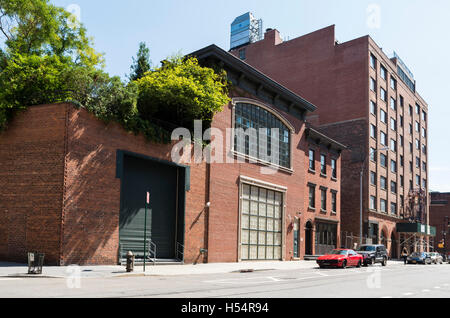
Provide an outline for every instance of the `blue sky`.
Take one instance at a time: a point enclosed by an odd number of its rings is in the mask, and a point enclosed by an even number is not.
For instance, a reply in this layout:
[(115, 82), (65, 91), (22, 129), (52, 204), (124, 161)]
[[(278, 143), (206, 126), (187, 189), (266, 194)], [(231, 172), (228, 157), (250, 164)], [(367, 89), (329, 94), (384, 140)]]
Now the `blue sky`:
[[(96, 49), (106, 55), (106, 70), (112, 75), (118, 75), (125, 78), (140, 41), (145, 41), (150, 48), (154, 66), (168, 56), (178, 52), (186, 54), (213, 43), (227, 50), (229, 49), (230, 24), (237, 16), (249, 11), (253, 12), (256, 17), (264, 20), (264, 28), (277, 28), (285, 38), (293, 38), (332, 24), (336, 25), (337, 39), (342, 42), (368, 34), (390, 55), (395, 50), (414, 73), (418, 91), (430, 105), (429, 117), (430, 190), (450, 192), (450, 155), (448, 138), (450, 113), (447, 96), (450, 91), (450, 67), (448, 55), (450, 51), (448, 15), (450, 11), (450, 1), (446, 0), (385, 0), (282, 0), (278, 1), (256, 0), (171, 0), (159, 1), (129, 0), (125, 1), (111, 0), (51, 0), (55, 5), (66, 7), (72, 4), (79, 6), (81, 20), (94, 40)], [(374, 12), (370, 10), (372, 4), (377, 5), (380, 10), (380, 18), (378, 26), (367, 22)]]

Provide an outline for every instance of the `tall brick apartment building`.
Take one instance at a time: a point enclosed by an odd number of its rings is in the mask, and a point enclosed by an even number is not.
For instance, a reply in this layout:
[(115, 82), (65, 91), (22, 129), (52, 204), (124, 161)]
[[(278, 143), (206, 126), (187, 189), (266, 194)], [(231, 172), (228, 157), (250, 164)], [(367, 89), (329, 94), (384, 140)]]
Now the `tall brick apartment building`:
[(435, 245), (439, 244), (440, 242), (444, 242), (444, 247), (440, 248), (436, 246), (439, 251), (448, 255), (450, 252), (450, 193), (431, 192), (430, 197), (431, 195), (430, 216), (430, 224), (436, 228), (436, 234)]
[(288, 41), (282, 41), (278, 30), (268, 29), (263, 40), (236, 48), (231, 52), (288, 88), (306, 98), (317, 106), (318, 110), (306, 118), (323, 132), (351, 148), (343, 155), (342, 204), (342, 231), (358, 236), (360, 231), (360, 171), (363, 170), (363, 206), (364, 236), (375, 242), (385, 243), (393, 258), (398, 257), (401, 245), (415, 245), (409, 248), (420, 249), (426, 247), (427, 236), (433, 231), (426, 227), (425, 233), (396, 226), (406, 220), (424, 225), (428, 224), (428, 106), (416, 89), (416, 83), (412, 74), (398, 56), (389, 58), (369, 35), (342, 43), (336, 41), (334, 25)]
[[(116, 264), (129, 249), (142, 258), (146, 193), (150, 192), (148, 231), (158, 259), (174, 259), (188, 263), (207, 262), (234, 262), (244, 260), (290, 260), (303, 258), (307, 254), (324, 252), (340, 245), (340, 206), (341, 152), (345, 147), (304, 122), (305, 117), (317, 107), (232, 55), (215, 46), (209, 46), (193, 54), (205, 65), (219, 65), (225, 69), (234, 88), (230, 92), (231, 101), (213, 120), (212, 127), (226, 136), (226, 128), (263, 128), (272, 144), (276, 137), (267, 128), (278, 128), (279, 149), (274, 154), (275, 162), (253, 151), (259, 144), (246, 135), (239, 135), (215, 148), (215, 153), (221, 152), (233, 161), (229, 163), (206, 163), (172, 162), (172, 146), (147, 142), (143, 136), (134, 136), (115, 123), (105, 124), (83, 109), (77, 109), (72, 104), (36, 105), (17, 116), (6, 131), (0, 134), (0, 260), (25, 261), (27, 251), (45, 252), (47, 264)], [(275, 165), (276, 169), (267, 174), (264, 169)]]

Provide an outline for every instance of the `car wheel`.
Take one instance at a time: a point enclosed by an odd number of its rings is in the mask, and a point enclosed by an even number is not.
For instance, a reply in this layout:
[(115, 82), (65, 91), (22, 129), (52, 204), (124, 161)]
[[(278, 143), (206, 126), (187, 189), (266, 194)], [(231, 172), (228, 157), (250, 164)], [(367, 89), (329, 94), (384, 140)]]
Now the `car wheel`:
[(358, 263), (357, 268), (361, 268), (362, 264), (362, 263), (361, 259)]
[(383, 267), (387, 266), (387, 259), (385, 258), (383, 258), (382, 265)]
[(347, 262), (345, 259), (342, 264), (342, 269), (345, 269), (347, 266)]

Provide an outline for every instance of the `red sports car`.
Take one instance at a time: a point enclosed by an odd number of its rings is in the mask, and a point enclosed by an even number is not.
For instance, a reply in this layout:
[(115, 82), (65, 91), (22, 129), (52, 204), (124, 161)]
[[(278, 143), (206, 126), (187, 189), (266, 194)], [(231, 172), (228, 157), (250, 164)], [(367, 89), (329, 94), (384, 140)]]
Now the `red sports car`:
[(361, 267), (363, 263), (363, 256), (350, 249), (335, 249), (329, 254), (322, 256), (317, 259), (317, 263), (320, 268), (329, 267), (338, 267), (345, 268), (351, 266)]

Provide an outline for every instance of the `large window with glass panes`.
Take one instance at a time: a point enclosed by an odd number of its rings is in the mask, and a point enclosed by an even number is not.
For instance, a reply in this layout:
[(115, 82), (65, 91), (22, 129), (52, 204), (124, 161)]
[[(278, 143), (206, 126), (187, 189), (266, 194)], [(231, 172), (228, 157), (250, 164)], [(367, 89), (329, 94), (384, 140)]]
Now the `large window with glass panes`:
[(280, 260), (282, 257), (281, 249), (282, 243), (282, 221), (283, 199), (283, 193), (260, 187), (247, 184), (242, 184), (241, 213), (241, 260)]

